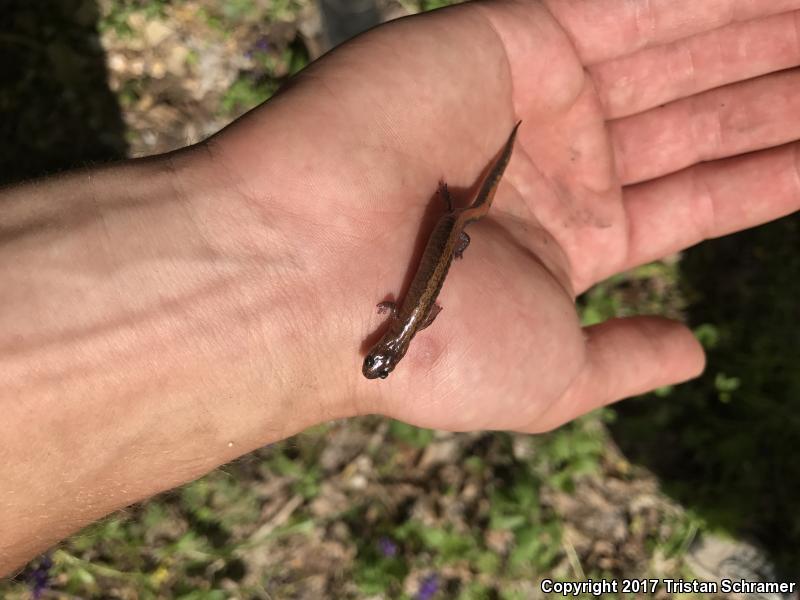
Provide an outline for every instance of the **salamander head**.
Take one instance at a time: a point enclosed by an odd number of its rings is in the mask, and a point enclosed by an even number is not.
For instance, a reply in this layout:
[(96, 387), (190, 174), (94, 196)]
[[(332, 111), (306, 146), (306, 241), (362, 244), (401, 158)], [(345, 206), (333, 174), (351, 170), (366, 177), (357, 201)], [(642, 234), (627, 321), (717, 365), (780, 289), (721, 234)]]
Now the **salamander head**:
[(376, 347), (371, 350), (369, 354), (365, 357), (362, 368), (362, 372), (365, 377), (369, 379), (381, 378), (385, 379), (394, 368), (397, 362), (396, 356), (394, 352), (386, 348)]

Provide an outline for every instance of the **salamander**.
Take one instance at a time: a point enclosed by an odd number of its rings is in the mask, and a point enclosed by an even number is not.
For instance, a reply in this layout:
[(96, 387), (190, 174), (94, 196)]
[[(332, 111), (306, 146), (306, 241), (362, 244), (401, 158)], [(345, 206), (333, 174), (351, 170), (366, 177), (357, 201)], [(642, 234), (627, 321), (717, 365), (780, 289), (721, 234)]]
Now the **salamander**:
[(391, 312), (390, 323), (386, 332), (368, 353), (363, 362), (362, 373), (367, 379), (386, 378), (405, 355), (413, 337), (432, 323), (442, 308), (436, 302), (454, 258), (461, 258), (471, 239), (464, 230), (467, 225), (484, 217), (488, 212), (500, 181), (510, 159), (520, 122), (516, 123), (495, 161), (489, 169), (472, 204), (464, 208), (454, 209), (446, 184), (440, 184), (440, 191), (448, 205), (448, 210), (437, 222), (428, 240), (417, 270), (402, 304), (399, 308), (392, 302), (383, 302), (377, 305), (379, 313)]

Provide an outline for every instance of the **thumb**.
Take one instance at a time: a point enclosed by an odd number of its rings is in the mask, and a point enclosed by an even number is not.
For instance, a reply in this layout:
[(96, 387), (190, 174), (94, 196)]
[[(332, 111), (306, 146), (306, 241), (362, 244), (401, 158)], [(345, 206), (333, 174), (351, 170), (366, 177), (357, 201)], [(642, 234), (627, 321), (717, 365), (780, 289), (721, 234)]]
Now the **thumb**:
[(586, 344), (586, 358), (583, 368), (557, 404), (545, 417), (554, 422), (540, 424), (546, 427), (554, 427), (597, 408), (627, 397), (643, 393), (665, 385), (682, 382), (697, 376), (703, 371), (705, 364), (704, 351), (689, 329), (681, 323), (659, 317), (641, 316), (637, 317), (612, 319), (603, 323), (585, 328)]

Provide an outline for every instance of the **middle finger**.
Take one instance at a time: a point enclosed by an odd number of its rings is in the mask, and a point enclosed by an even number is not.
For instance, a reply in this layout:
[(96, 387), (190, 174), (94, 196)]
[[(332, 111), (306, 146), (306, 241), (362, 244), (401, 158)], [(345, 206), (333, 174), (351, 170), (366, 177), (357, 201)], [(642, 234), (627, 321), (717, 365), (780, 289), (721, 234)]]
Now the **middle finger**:
[(611, 121), (609, 127), (618, 172), (623, 185), (641, 182), (668, 174), (700, 162), (708, 161), (772, 147), (800, 139), (800, 69), (793, 69), (712, 90), (628, 117)]

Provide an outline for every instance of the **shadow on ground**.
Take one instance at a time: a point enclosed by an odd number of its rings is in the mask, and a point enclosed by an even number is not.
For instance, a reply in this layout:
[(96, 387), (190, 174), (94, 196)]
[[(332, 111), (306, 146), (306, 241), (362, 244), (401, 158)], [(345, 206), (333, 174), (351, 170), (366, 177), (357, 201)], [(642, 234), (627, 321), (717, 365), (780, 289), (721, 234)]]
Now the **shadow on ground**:
[(0, 75), (0, 184), (10, 183), (90, 163), (123, 157), (126, 149), (123, 123), (116, 99), (107, 86), (104, 53), (98, 38), (98, 10), (95, 0), (61, 0), (54, 2), (32, 2), (28, 0), (8, 0), (0, 13), (0, 55), (4, 58)]
[(621, 403), (613, 434), (628, 458), (651, 469), (662, 480), (665, 490), (713, 526), (759, 542), (786, 571), (788, 576), (797, 577), (800, 558), (800, 500), (796, 491), (800, 475), (800, 239), (800, 219), (797, 215), (744, 233), (704, 243), (688, 252), (682, 264), (682, 277), (690, 302), (689, 319), (709, 347), (707, 371), (701, 379), (676, 388), (665, 398), (649, 396)]

